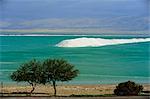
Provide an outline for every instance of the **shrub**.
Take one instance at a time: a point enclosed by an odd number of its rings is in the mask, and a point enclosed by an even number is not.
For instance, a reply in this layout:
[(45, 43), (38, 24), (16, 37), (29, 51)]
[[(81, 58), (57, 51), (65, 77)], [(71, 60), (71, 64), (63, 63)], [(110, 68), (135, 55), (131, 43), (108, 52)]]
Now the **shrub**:
[(141, 85), (136, 84), (136, 83), (131, 81), (127, 81), (127, 82), (120, 83), (117, 87), (116, 85), (116, 89), (114, 91), (115, 94), (119, 96), (126, 96), (137, 95), (143, 90), (143, 86)]

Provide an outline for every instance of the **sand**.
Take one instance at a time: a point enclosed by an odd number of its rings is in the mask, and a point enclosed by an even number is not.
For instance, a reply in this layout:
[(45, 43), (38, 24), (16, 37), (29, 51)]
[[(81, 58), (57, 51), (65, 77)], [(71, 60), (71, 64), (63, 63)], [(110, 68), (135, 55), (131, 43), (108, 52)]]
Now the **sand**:
[[(65, 96), (74, 95), (100, 95), (109, 94), (113, 94), (113, 90), (115, 89), (116, 85), (105, 85), (100, 84), (98, 85), (58, 85), (57, 88), (57, 95)], [(19, 85), (7, 85), (3, 86), (3, 88), (0, 88), (0, 91), (4, 93), (20, 92), (30, 92), (31, 88), (32, 90), (31, 86)], [(37, 85), (35, 89), (34, 93), (48, 93), (45, 95), (53, 95), (54, 91), (52, 86), (50, 85)], [(150, 92), (150, 84), (145, 84), (144, 85), (143, 84), (144, 90), (148, 91), (149, 90)]]

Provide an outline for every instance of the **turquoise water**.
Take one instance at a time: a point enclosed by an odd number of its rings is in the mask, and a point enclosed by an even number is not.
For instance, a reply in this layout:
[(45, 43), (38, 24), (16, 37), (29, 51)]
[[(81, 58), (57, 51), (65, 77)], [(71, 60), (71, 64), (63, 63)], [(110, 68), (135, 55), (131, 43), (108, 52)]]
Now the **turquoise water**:
[[(149, 55), (150, 51), (149, 50), (150, 42), (137, 43), (125, 44), (117, 45), (113, 45), (97, 47), (89, 47), (71, 48), (67, 48), (55, 47), (55, 43), (56, 44), (63, 40), (68, 39), (78, 38), (82, 36), (35, 36), (37, 37), (31, 36), (0, 36), (0, 70), (0, 80), (1, 82), (12, 83), (11, 78), (10, 80), (9, 75), (19, 67), (19, 64), (23, 63), (31, 59), (35, 58), (41, 60), (48, 58), (63, 58), (67, 60), (71, 63), (75, 65), (76, 68), (80, 70), (80, 72), (79, 76), (72, 81), (67, 83), (80, 84), (108, 84), (117, 83), (128, 80), (132, 80), (137, 82), (140, 83), (149, 83), (149, 77), (150, 79), (149, 70), (149, 61), (150, 63)], [(110, 39), (114, 38), (119, 39), (128, 38), (134, 38), (136, 37), (120, 36), (88, 36), (86, 37), (105, 38)]]

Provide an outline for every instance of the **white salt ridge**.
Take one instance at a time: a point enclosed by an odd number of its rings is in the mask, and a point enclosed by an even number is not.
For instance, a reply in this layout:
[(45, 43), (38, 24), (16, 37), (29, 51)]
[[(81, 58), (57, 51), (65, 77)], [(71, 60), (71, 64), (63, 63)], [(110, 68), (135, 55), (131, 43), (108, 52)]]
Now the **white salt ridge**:
[(55, 45), (58, 47), (97, 47), (101, 46), (114, 45), (122, 44), (133, 43), (146, 42), (150, 42), (150, 38), (139, 38), (125, 39), (110, 39), (96, 38), (90, 38), (82, 37), (84, 38), (79, 38), (64, 40), (57, 44)]

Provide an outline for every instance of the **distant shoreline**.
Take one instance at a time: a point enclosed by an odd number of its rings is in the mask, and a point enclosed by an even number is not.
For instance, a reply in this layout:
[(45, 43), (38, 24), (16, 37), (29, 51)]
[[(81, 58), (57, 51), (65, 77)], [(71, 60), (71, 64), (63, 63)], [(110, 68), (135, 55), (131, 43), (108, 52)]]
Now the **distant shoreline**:
[(117, 37), (122, 36), (127, 37), (125, 36), (130, 37), (146, 37), (146, 38), (150, 37), (149, 35), (124, 35), (126, 34), (122, 35), (109, 35), (99, 34), (93, 35), (89, 34), (85, 35), (81, 34), (76, 35), (72, 34), (61, 34), (63, 35), (57, 34), (59, 35), (55, 34), (57, 35), (49, 34), (44, 34), (40, 33), (42, 34), (3, 34), (1, 35), (0, 33), (0, 36), (116, 36)]
[(47, 29), (38, 29), (34, 28), (36, 29), (0, 29), (0, 35), (30, 35), (28, 36), (33, 35), (37, 36), (40, 35), (46, 36), (57, 35), (96, 35), (94, 36), (100, 35), (104, 35), (109, 36), (107, 35), (114, 36), (129, 36), (131, 35), (136, 36), (140, 35), (138, 36), (150, 36), (149, 33), (149, 31), (148, 30), (144, 31), (124, 31), (120, 30), (120, 31), (108, 29), (94, 28), (63, 28)]

